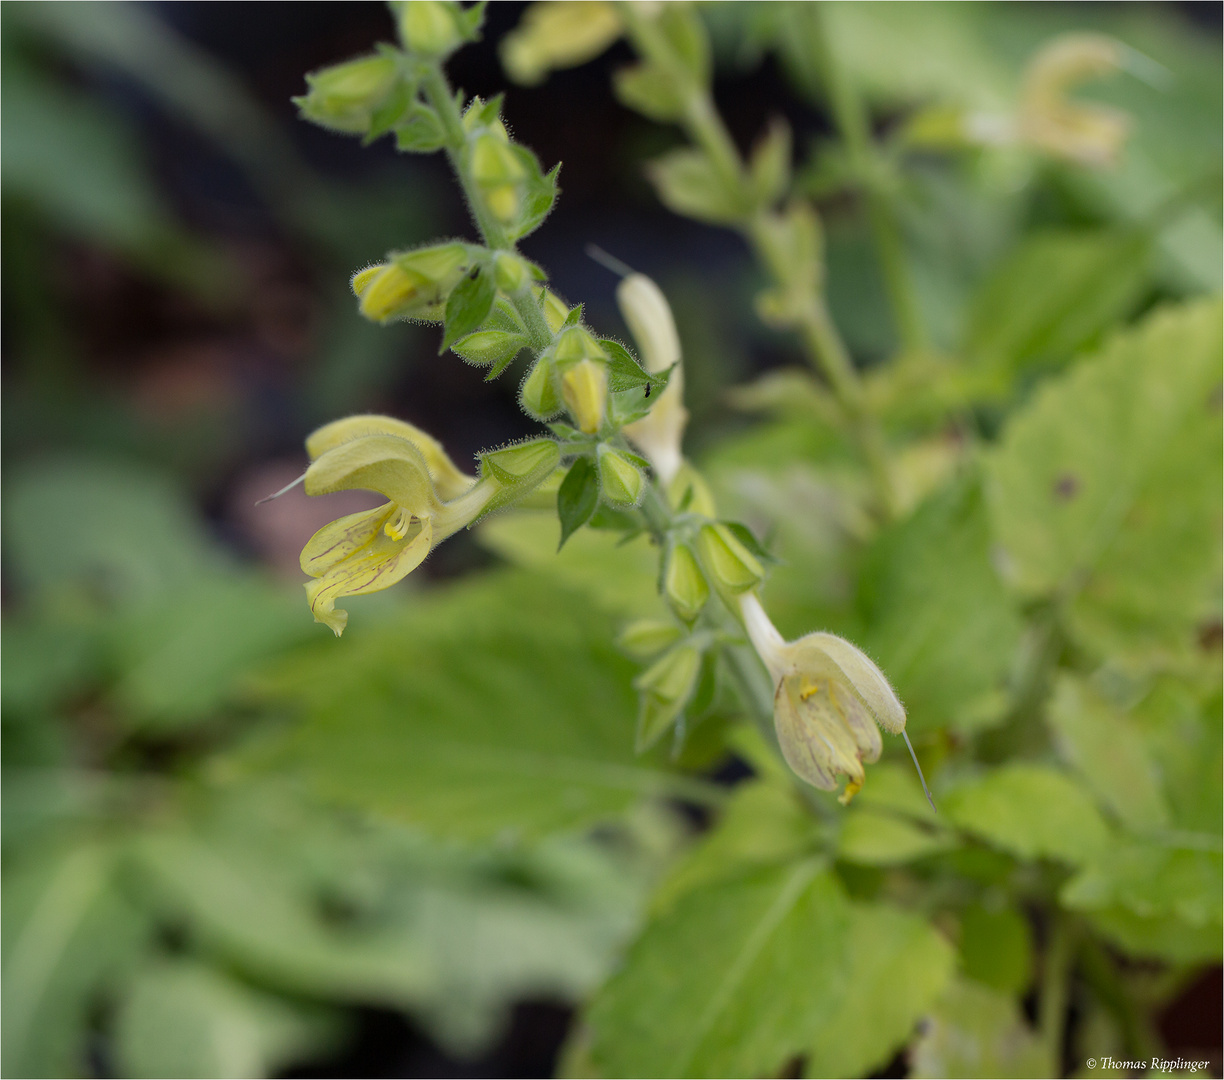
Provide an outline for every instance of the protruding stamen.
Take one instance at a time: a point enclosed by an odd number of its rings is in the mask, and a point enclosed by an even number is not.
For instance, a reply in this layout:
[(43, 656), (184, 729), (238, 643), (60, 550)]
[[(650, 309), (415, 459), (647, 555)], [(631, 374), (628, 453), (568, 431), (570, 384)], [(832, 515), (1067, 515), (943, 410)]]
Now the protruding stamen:
[(901, 733), (908, 748), (918, 773), (923, 790), (933, 811), (938, 812), (926, 782), (924, 775), (906, 731), (903, 729)]
[(394, 516), (389, 518), (384, 526), (384, 531), (388, 537), (394, 541), (401, 540), (409, 530), (412, 518), (406, 510), (399, 508)]

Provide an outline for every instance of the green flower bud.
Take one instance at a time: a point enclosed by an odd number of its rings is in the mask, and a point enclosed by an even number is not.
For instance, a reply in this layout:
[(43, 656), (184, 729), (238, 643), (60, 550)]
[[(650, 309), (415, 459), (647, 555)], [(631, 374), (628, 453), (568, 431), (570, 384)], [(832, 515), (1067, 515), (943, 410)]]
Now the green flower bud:
[(306, 119), (333, 130), (349, 133), (365, 133), (369, 128), (372, 114), (388, 97), (399, 79), (398, 65), (394, 56), (374, 55), (327, 68), (307, 75), (308, 93), (293, 99)]
[(598, 463), (603, 497), (612, 505), (624, 508), (637, 505), (643, 491), (643, 476), (637, 467), (619, 452), (601, 446), (599, 450)]
[(707, 572), (716, 584), (734, 594), (753, 588), (764, 579), (764, 571), (759, 562), (724, 524), (710, 524), (702, 527), (697, 538), (698, 551)]
[(469, 334), (451, 346), (452, 350), (464, 360), (477, 366), (488, 366), (512, 359), (523, 348), (530, 344), (525, 335), (501, 330), (485, 330)]
[(545, 355), (538, 359), (522, 383), (519, 396), (520, 404), (527, 413), (537, 419), (544, 420), (556, 415), (561, 410), (561, 401), (554, 386), (552, 361), (550, 356)]
[(684, 632), (675, 623), (656, 620), (644, 619), (636, 621), (625, 627), (617, 640), (618, 646), (628, 654), (639, 660), (646, 660), (656, 656), (676, 643)]
[(674, 647), (635, 680), (635, 686), (640, 692), (640, 708), (635, 750), (641, 752), (653, 745), (676, 720), (692, 696), (700, 672), (701, 653), (694, 645), (682, 644)]
[(470, 151), (470, 167), (472, 176), (489, 211), (504, 224), (512, 223), (518, 216), (522, 200), (521, 186), (527, 175), (526, 168), (509, 143), (498, 134), (487, 131), (475, 139)]
[(542, 308), (546, 323), (554, 334), (559, 331), (568, 315), (570, 309), (551, 290), (543, 289)]
[(453, 5), (442, 0), (406, 0), (400, 8), (399, 23), (399, 34), (406, 48), (422, 56), (439, 57), (447, 56), (463, 43), (464, 37), (460, 29)]
[(469, 261), (466, 245), (453, 243), (420, 249), (395, 256), (392, 261), (359, 272), (350, 280), (353, 291), (360, 299), (360, 311), (366, 317), (380, 322), (395, 318), (411, 317), (441, 302), (462, 277)]
[(530, 271), (528, 266), (524, 260), (516, 256), (504, 252), (498, 254), (494, 263), (494, 277), (498, 289), (507, 294), (514, 293), (529, 280)]
[(604, 423), (608, 393), (606, 364), (586, 358), (569, 367), (561, 376), (561, 393), (566, 406), (580, 431), (587, 434), (596, 434)]
[(603, 349), (588, 331), (584, 327), (575, 326), (564, 331), (556, 345), (556, 358), (560, 364), (573, 363), (584, 359), (599, 360), (606, 360), (606, 355)]
[(560, 448), (553, 439), (540, 438), (481, 455), (481, 477), (494, 479), (502, 488), (489, 504), (488, 511), (521, 499), (549, 477), (557, 468), (560, 458)]
[(691, 549), (685, 544), (675, 544), (671, 550), (664, 577), (664, 591), (674, 610), (681, 619), (690, 622), (698, 616), (708, 600), (710, 592), (709, 586)]

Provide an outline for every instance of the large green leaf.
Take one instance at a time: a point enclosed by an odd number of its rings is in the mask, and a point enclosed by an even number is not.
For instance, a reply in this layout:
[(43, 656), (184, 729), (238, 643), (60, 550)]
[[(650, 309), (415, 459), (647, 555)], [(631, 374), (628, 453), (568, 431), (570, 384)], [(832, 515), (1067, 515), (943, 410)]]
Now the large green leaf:
[(836, 1005), (809, 1039), (805, 1077), (859, 1076), (885, 1065), (897, 1050), (909, 1041), (916, 1024), (944, 988), (953, 973), (955, 952), (944, 938), (919, 917), (881, 905), (853, 905), (848, 930), (849, 979)]
[(1065, 598), (1067, 623), (1077, 638), (1097, 651), (1150, 658), (1153, 650), (1184, 650), (1192, 646), (1195, 625), (1210, 608), (1210, 590), (1219, 573), (1221, 316), (1219, 302), (1202, 302), (1159, 310), (1134, 329), (1116, 337), (1101, 353), (1045, 386), (1009, 426), (1001, 445), (988, 459), (989, 502), (1008, 577), (1025, 593)]
[(281, 693), (300, 704), (305, 716), (264, 760), (268, 768), (297, 767), (327, 796), (424, 825), (436, 833), (471, 837), (538, 833), (581, 826), (617, 814), (644, 795), (684, 789), (700, 797), (704, 786), (651, 766), (632, 754), (636, 703), (631, 684), (633, 666), (613, 650), (614, 626), (585, 600), (538, 577), (502, 572), (417, 599), (399, 620), (353, 634), (342, 645), (328, 642), (281, 670)]
[(881, 534), (867, 554), (859, 579), (859, 605), (864, 622), (860, 643), (888, 675), (906, 704), (911, 732), (945, 726), (970, 726), (981, 721), (983, 699), (1001, 686), (1020, 636), (1021, 621), (990, 563), (988, 524), (979, 485), (966, 477), (930, 497), (911, 518)]
[(630, 951), (624, 966), (594, 999), (588, 1014), (592, 1058), (602, 1075), (612, 1077), (706, 1077), (775, 1075), (795, 1056), (803, 1053), (846, 987), (845, 955), (850, 908), (834, 878), (811, 860), (761, 871), (690, 892), (643, 934)]
[(1096, 796), (1118, 819), (1137, 832), (1142, 833), (1168, 827), (1170, 813), (1160, 785), (1158, 769), (1149, 754), (1141, 733), (1128, 715), (1111, 706), (1082, 681), (1068, 675), (1059, 678), (1047, 715), (1061, 754), (1084, 775)]
[(322, 1049), (338, 1031), (332, 1017), (319, 1010), (306, 1010), (250, 987), (203, 964), (187, 960), (152, 962), (137, 973), (116, 1018), (116, 1049), (123, 1076), (136, 1078), (197, 1077), (264, 1077), (277, 1066), (290, 1064)]
[(972, 305), (964, 350), (975, 361), (1006, 372), (1064, 362), (1132, 311), (1146, 285), (1151, 242), (1143, 233), (1104, 231), (1048, 232), (1031, 235), (1014, 248), (983, 284)]
[(15, 1077), (83, 1075), (90, 1014), (102, 986), (143, 947), (145, 923), (116, 890), (114, 852), (98, 844), (84, 844), (48, 854), (33, 862), (6, 869), (4, 889), (3, 976), (3, 1075)]
[(1098, 853), (1109, 842), (1109, 831), (1090, 796), (1066, 775), (1042, 765), (1012, 764), (995, 769), (976, 780), (959, 785), (941, 799), (941, 809), (953, 823), (1022, 858), (1049, 857), (1078, 865)]

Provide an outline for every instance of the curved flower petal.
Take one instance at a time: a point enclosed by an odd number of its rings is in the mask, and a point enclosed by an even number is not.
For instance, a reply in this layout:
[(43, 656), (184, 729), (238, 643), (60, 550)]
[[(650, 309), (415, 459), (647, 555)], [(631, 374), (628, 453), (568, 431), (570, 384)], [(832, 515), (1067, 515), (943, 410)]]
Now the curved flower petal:
[(433, 538), (432, 521), (427, 518), (419, 522), (419, 531), (399, 540), (391, 540), (381, 528), (370, 536), (365, 545), (347, 557), (333, 564), (316, 580), (306, 584), (308, 600), (315, 620), (327, 625), (340, 637), (349, 617), (344, 609), (335, 609), (335, 601), (342, 596), (358, 595), (382, 590), (396, 583), (419, 566), (431, 549)]
[(307, 495), (319, 495), (343, 490), (360, 489), (378, 492), (415, 516), (430, 517), (441, 507), (425, 458), (420, 450), (411, 441), (392, 435), (375, 434), (358, 437), (335, 446), (321, 455), (307, 470), (304, 485)]
[(855, 740), (829, 696), (827, 683), (812, 685), (796, 677), (789, 677), (779, 685), (775, 701), (775, 725), (783, 755), (791, 768), (802, 778), (824, 790), (832, 790), (837, 786), (836, 775), (843, 772), (854, 781), (862, 782), (863, 769)]
[(320, 577), (337, 564), (351, 557), (376, 539), (397, 509), (394, 503), (388, 503), (378, 508), (347, 515), (320, 528), (305, 545), (300, 556), (301, 569), (312, 577)]
[(844, 639), (826, 632), (814, 632), (787, 646), (789, 668), (816, 676), (830, 677), (849, 686), (885, 730), (895, 735), (905, 728), (906, 716), (903, 705), (879, 668), (859, 649)]
[(413, 425), (391, 417), (373, 414), (361, 414), (334, 421), (316, 430), (306, 439), (306, 450), (312, 462), (328, 451), (342, 444), (367, 435), (391, 435), (407, 440), (417, 447), (423, 456), (439, 497), (448, 501), (464, 493), (475, 481), (475, 477), (465, 474), (456, 466), (436, 439)]

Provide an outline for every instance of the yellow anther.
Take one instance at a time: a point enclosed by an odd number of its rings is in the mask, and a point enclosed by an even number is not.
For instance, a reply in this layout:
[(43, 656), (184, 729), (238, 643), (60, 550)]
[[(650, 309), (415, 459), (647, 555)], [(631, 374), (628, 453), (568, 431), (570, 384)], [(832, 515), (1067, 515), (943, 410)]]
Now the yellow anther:
[(800, 689), (799, 695), (801, 700), (805, 701), (820, 692), (822, 688), (820, 680), (805, 680)]
[(395, 541), (402, 539), (409, 530), (412, 517), (400, 508), (393, 517), (389, 518), (384, 527), (384, 531), (389, 538)]
[(848, 804), (854, 796), (863, 787), (863, 781), (851, 778), (847, 782), (846, 786), (842, 794), (838, 798), (838, 802), (844, 806)]

